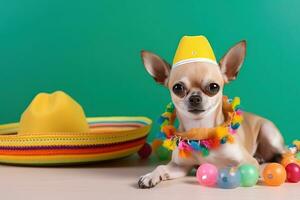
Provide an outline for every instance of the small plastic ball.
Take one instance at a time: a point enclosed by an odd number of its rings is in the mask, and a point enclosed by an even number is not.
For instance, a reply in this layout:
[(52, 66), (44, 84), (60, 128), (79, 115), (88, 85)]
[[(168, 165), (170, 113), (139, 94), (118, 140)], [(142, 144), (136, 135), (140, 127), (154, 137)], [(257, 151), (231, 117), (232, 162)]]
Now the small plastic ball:
[(197, 169), (196, 175), (198, 182), (202, 185), (208, 186), (212, 186), (216, 184), (218, 176), (218, 172), (217, 168), (214, 165), (207, 163), (203, 164)]
[(239, 169), (241, 176), (241, 186), (246, 187), (250, 187), (256, 185), (256, 184), (258, 181), (259, 177), (259, 173), (257, 167), (254, 166), (249, 164), (244, 164), (239, 167)]
[(300, 169), (299, 165), (298, 165), (295, 163), (292, 163), (288, 164), (285, 168), (287, 175), (287, 181), (289, 182), (296, 183), (300, 181)]
[(142, 148), (138, 151), (138, 154), (141, 159), (147, 159), (151, 154), (152, 150), (151, 146), (147, 143), (145, 143)]
[(271, 186), (278, 186), (284, 183), (286, 179), (286, 173), (285, 168), (281, 165), (277, 163), (271, 163), (266, 165), (263, 171), (263, 176), (265, 184)]
[(241, 178), (239, 170), (238, 170), (234, 168), (224, 168), (219, 170), (218, 179), (217, 183), (220, 188), (229, 189), (235, 188), (239, 186)]
[(296, 163), (297, 161), (295, 157), (293, 156), (295, 155), (289, 155), (291, 156), (287, 156), (283, 157), (282, 161), (281, 162), (281, 166), (282, 164), (284, 168), (285, 167), (289, 164), (292, 163)]
[(171, 157), (172, 151), (169, 150), (162, 146), (160, 146), (156, 149), (155, 153), (159, 159), (160, 160), (169, 160)]

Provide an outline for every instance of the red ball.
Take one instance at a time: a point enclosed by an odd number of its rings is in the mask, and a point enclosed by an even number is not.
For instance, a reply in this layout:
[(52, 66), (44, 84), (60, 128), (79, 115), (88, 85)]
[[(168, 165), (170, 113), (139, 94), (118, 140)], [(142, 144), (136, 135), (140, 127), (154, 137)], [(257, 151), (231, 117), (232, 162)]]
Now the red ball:
[(152, 150), (151, 146), (147, 143), (145, 143), (142, 148), (138, 151), (138, 154), (141, 159), (146, 159), (151, 155), (152, 151)]
[(293, 163), (291, 163), (287, 165), (285, 169), (286, 169), (287, 175), (287, 181), (289, 182), (296, 183), (300, 181), (300, 168), (297, 164)]

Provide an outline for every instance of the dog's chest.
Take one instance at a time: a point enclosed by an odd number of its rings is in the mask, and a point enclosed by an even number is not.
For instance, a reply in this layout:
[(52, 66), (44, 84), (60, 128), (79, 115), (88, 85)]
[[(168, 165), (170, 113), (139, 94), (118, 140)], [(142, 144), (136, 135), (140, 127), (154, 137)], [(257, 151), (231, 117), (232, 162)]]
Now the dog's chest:
[(187, 158), (181, 158), (178, 153), (178, 149), (175, 149), (173, 153), (173, 158), (176, 162), (178, 164), (186, 164), (199, 165), (205, 163), (210, 163), (216, 165), (217, 167), (221, 167), (236, 166), (243, 160), (243, 155), (242, 150), (241, 150), (239, 145), (235, 143), (231, 144), (229, 143), (225, 143), (227, 144), (222, 144), (219, 148), (210, 150), (208, 156), (202, 156), (202, 154), (198, 152), (192, 152), (191, 156)]
[[(177, 160), (178, 164), (192, 164), (197, 165), (205, 163), (211, 163), (219, 167), (234, 166), (238, 165), (243, 159), (243, 151), (239, 143), (239, 137), (235, 137), (235, 143), (229, 143), (221, 144), (217, 149), (211, 149), (208, 156), (202, 156), (202, 154), (198, 152), (192, 152), (192, 157), (188, 158), (181, 159), (178, 154), (178, 149), (174, 152), (173, 157)], [(217, 126), (219, 124), (223, 123), (224, 120), (223, 115), (219, 115), (214, 112), (212, 112), (204, 118), (200, 119), (193, 119), (188, 116), (180, 116), (179, 121), (180, 119), (180, 127), (181, 131), (191, 130), (193, 128), (200, 128), (202, 127), (209, 128)]]

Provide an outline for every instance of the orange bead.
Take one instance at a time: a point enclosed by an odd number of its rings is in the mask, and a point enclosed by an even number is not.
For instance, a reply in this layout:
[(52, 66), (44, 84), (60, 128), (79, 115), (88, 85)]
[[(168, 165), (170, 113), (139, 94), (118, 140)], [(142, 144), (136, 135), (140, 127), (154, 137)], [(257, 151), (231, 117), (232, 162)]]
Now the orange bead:
[(234, 137), (232, 135), (228, 135), (227, 139), (229, 143), (232, 143), (230, 144), (234, 143)]
[(218, 138), (214, 138), (213, 140), (212, 138), (212, 144), (211, 142), (212, 148), (216, 148), (220, 146), (220, 142)]
[(154, 140), (153, 141), (151, 145), (153, 153), (154, 152), (156, 151), (156, 148), (157, 150), (159, 146), (160, 147), (163, 143), (163, 141), (161, 140), (156, 139)]
[(263, 171), (263, 176), (265, 184), (271, 186), (278, 186), (284, 183), (286, 179), (286, 173), (285, 168), (281, 165), (277, 163), (271, 163), (266, 165)]
[(162, 131), (166, 134), (167, 137), (170, 137), (175, 133), (176, 129), (174, 126), (170, 125), (165, 125), (167, 126), (162, 127)]
[(187, 158), (191, 156), (191, 152), (189, 151), (183, 150), (179, 150), (179, 157), (183, 158)]

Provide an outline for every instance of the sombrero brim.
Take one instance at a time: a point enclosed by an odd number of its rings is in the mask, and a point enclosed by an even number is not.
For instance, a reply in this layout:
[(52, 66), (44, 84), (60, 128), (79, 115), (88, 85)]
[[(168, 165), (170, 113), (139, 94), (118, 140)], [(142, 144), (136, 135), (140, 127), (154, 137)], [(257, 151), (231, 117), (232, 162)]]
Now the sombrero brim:
[(151, 128), (152, 121), (145, 117), (98, 117), (94, 118), (87, 118), (90, 128), (90, 132), (86, 133), (60, 133), (42, 134), (20, 135), (17, 134), (19, 124), (17, 123), (2, 125), (0, 127), (0, 163), (20, 165), (54, 165), (75, 164), (109, 160), (128, 156), (136, 152), (142, 147)]

